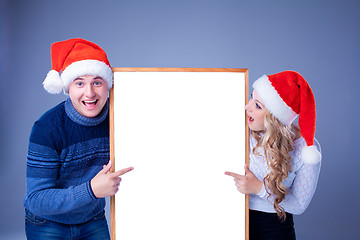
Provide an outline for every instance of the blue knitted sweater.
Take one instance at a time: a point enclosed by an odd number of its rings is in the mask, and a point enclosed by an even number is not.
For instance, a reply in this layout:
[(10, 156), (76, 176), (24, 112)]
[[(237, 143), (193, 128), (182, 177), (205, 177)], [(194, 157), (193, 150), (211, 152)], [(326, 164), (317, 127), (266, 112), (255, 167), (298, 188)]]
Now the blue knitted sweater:
[(103, 165), (108, 163), (109, 159), (109, 133), (108, 102), (104, 107), (101, 113), (96, 118), (86, 118), (76, 111), (72, 104), (70, 98), (61, 103), (47, 112), (36, 121), (32, 129), (29, 141), (28, 149), (26, 181), (27, 187), (24, 203), (26, 209), (36, 215), (49, 220), (61, 223), (70, 224), (76, 224), (85, 222), (101, 212), (105, 206), (105, 198), (97, 199), (92, 192), (90, 184), (90, 180), (101, 170)]

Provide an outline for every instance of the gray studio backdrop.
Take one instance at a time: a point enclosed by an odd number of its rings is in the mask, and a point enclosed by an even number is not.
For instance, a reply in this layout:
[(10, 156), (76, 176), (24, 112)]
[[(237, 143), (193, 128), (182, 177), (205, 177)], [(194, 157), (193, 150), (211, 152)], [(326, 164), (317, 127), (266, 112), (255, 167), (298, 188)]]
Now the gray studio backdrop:
[(357, 186), (360, 166), (357, 136), (358, 131), (359, 105), (358, 92), (359, 87), (360, 39), (359, 29), (360, 19), (360, 1), (302, 0), (281, 1), (257, 0), (248, 1), (238, 0), (140, 0), (96, 1), (80, 0), (74, 1), (22, 0), (1, 0), (0, 5), (0, 41), (1, 45), (0, 72), (1, 85), (0, 104), (1, 108), (0, 129), (0, 186), (1, 190), (0, 219), (0, 239), (25, 239), (22, 201), (25, 191), (25, 181), (27, 142), (33, 122), (47, 110), (66, 98), (64, 94), (56, 95), (48, 94), (42, 87), (42, 82), (51, 67), (50, 56), (50, 46), (53, 42), (75, 37), (81, 37), (97, 43), (105, 49), (112, 65), (116, 67), (193, 67), (216, 68), (249, 68), (250, 84), (263, 74), (270, 74), (285, 70), (295, 70), (301, 73), (314, 89), (318, 113), (316, 137), (322, 145), (323, 161), (317, 192), (305, 213), (294, 218), (298, 239), (360, 239), (359, 201), (360, 192)]

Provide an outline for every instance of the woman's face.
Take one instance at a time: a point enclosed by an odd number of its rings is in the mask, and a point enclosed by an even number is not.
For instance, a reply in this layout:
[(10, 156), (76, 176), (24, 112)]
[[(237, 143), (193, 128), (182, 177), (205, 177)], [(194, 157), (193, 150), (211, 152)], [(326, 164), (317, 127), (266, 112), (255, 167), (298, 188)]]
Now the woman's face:
[(245, 108), (248, 118), (247, 120), (249, 125), (249, 128), (254, 131), (265, 131), (264, 122), (265, 115), (268, 111), (264, 105), (259, 98), (256, 91), (254, 90), (252, 94), (252, 96)]

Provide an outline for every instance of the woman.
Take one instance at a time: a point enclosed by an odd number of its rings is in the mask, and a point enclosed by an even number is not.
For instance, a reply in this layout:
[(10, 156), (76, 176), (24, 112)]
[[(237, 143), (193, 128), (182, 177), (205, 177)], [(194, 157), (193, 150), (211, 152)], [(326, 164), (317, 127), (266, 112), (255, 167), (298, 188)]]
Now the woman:
[[(249, 194), (250, 222), (250, 239), (295, 239), (295, 232), (293, 220), (293, 214), (301, 214), (308, 206), (315, 191), (319, 174), (321, 162), (320, 145), (314, 138), (315, 132), (315, 101), (311, 88), (301, 75), (292, 71), (287, 71), (267, 76), (263, 76), (254, 82), (252, 97), (245, 108), (248, 116), (248, 124), (251, 131), (250, 140), (250, 154), (249, 158), (250, 168), (245, 165), (245, 176), (230, 172), (224, 173), (234, 178), (238, 191), (244, 194)], [(299, 127), (293, 123), (299, 114)]]

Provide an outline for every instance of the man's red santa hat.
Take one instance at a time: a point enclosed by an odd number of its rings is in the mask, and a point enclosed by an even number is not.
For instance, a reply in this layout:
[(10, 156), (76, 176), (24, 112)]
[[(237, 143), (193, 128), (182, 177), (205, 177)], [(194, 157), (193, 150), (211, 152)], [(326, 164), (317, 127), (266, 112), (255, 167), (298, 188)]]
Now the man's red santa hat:
[[(50, 70), (43, 84), (45, 89), (50, 93), (57, 94), (61, 92), (68, 93), (68, 87), (77, 77), (85, 75), (92, 75), (101, 77), (107, 82), (109, 90), (112, 86), (113, 76), (112, 70), (104, 50), (94, 43), (80, 38), (75, 38), (64, 41), (52, 43), (51, 50), (52, 70)], [(61, 70), (61, 76), (59, 75)]]
[(286, 71), (271, 75), (265, 75), (261, 77), (254, 82), (253, 86), (262, 102), (271, 114), (279, 120), (283, 125), (288, 126), (293, 122), (298, 115), (300, 116), (298, 122), (300, 129), (300, 133), (308, 145), (302, 150), (302, 159), (304, 163), (311, 164), (317, 163), (321, 158), (321, 154), (314, 145), (314, 141), (316, 120), (316, 109), (314, 96), (310, 87), (306, 81), (299, 73), (292, 71)]

